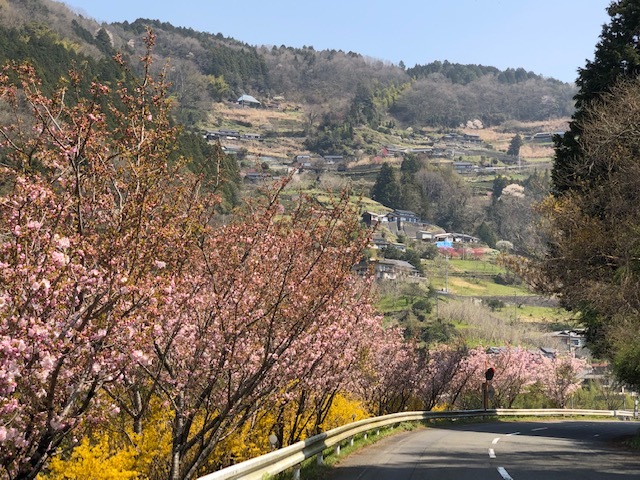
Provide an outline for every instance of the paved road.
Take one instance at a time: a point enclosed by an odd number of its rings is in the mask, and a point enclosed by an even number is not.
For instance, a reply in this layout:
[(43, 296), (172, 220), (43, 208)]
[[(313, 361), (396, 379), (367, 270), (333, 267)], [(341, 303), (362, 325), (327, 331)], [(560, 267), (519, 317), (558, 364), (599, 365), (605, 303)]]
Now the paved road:
[(541, 421), (537, 422), (512, 422), (464, 425), (441, 428), (426, 428), (389, 437), (341, 461), (330, 480), (417, 480), (421, 479), (460, 480), (622, 480), (640, 479), (640, 453), (626, 451), (613, 444), (619, 437), (635, 434), (640, 428), (640, 423), (617, 421)]

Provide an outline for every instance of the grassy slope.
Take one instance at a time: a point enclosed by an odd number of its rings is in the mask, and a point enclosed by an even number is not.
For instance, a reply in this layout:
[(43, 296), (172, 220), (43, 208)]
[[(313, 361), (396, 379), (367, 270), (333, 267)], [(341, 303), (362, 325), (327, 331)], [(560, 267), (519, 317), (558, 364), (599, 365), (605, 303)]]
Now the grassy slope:
[[(448, 284), (448, 293), (437, 293), (437, 300), (431, 295), (433, 309), (424, 322), (417, 322), (418, 326), (425, 327), (439, 321), (451, 324), (468, 345), (491, 345), (520, 344), (532, 346), (558, 347), (544, 335), (553, 330), (565, 328), (575, 323), (570, 313), (555, 306), (547, 299), (537, 297), (525, 285), (500, 285), (494, 282), (494, 275), (506, 273), (504, 268), (497, 264), (495, 255), (489, 255), (479, 260), (445, 260), (441, 258), (424, 262), (428, 284), (441, 292)], [(420, 296), (413, 296), (410, 288), (397, 284), (381, 288), (378, 306), (390, 324), (394, 324), (406, 316), (412, 305)], [(491, 298), (501, 300), (505, 305), (492, 310), (485, 302)], [(429, 295), (424, 287), (424, 296)], [(415, 317), (411, 322), (416, 323)]]

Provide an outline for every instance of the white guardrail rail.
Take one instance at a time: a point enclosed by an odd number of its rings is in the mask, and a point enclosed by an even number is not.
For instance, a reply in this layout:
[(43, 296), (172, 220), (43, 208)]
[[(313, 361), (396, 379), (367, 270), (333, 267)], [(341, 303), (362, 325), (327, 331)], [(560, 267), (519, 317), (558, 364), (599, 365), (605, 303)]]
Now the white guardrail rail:
[(200, 477), (198, 480), (261, 480), (293, 467), (293, 479), (298, 480), (300, 476), (300, 465), (304, 460), (317, 456), (318, 463), (323, 463), (323, 451), (334, 448), (339, 455), (340, 446), (360, 434), (365, 435), (369, 432), (388, 426), (405, 422), (424, 421), (435, 419), (451, 419), (475, 417), (516, 416), (552, 416), (569, 417), (580, 416), (613, 417), (630, 420), (634, 418), (634, 412), (622, 410), (551, 409), (490, 409), (488, 410), (470, 410), (437, 412), (425, 411), (403, 412), (365, 419), (339, 427), (269, 453)]

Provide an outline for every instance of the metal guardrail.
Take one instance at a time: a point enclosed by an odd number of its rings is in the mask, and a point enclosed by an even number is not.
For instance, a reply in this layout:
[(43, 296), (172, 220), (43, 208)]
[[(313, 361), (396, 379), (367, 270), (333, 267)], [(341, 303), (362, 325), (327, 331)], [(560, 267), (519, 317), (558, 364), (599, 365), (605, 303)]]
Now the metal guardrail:
[(299, 479), (299, 466), (304, 460), (317, 456), (318, 462), (322, 464), (323, 452), (333, 447), (339, 452), (340, 445), (356, 436), (388, 426), (405, 422), (476, 417), (515, 416), (558, 416), (565, 417), (582, 416), (615, 417), (623, 419), (634, 418), (634, 411), (570, 409), (491, 409), (489, 410), (474, 410), (439, 412), (424, 411), (404, 412), (366, 419), (339, 427), (269, 453), (200, 477), (198, 480), (261, 480), (269, 476), (278, 474), (290, 468), (294, 468), (293, 479)]

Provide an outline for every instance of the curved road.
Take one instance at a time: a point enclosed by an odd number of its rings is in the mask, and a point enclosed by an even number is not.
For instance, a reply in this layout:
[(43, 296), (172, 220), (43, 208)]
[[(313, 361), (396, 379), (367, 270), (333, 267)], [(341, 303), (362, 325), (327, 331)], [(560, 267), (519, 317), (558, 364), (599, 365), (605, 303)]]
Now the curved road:
[(619, 438), (637, 433), (640, 428), (640, 423), (625, 421), (540, 421), (536, 422), (513, 422), (459, 425), (445, 428), (426, 428), (391, 436), (344, 459), (336, 467), (330, 480), (411, 480), (427, 479), (450, 480), (621, 480), (640, 479), (640, 453), (627, 451), (619, 447)]

